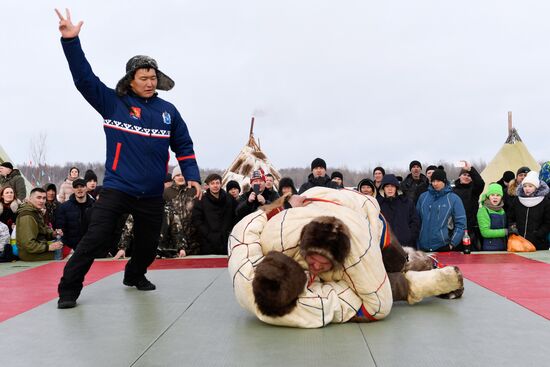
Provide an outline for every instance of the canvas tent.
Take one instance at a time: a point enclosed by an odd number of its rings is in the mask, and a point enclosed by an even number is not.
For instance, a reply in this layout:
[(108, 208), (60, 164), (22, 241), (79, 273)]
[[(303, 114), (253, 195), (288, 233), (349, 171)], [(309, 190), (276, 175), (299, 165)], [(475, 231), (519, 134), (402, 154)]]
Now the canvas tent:
[(270, 173), (274, 176), (275, 186), (276, 188), (281, 177), (280, 173), (275, 169), (256, 141), (253, 134), (254, 122), (254, 117), (252, 117), (251, 125), (248, 142), (241, 150), (233, 162), (225, 172), (222, 177), (222, 187), (225, 187), (228, 181), (233, 180), (237, 181), (241, 186), (242, 192), (247, 191), (250, 187), (250, 175), (255, 170), (262, 170), (265, 174)]
[[(0, 164), (6, 162), (11, 162), (13, 165), (14, 163), (12, 159), (11, 161), (11, 159), (1, 145), (0, 146)], [(33, 187), (32, 185), (22, 173), (21, 174), (25, 181), (26, 188), (27, 190), (27, 195)]]
[(512, 127), (512, 116), (510, 111), (508, 114), (508, 136), (505, 142), (494, 158), (488, 163), (486, 167), (481, 173), (481, 175), (485, 182), (487, 187), (490, 183), (498, 181), (502, 176), (503, 173), (508, 170), (515, 173), (520, 167), (525, 166), (529, 167), (532, 170), (540, 171), (540, 165), (529, 152), (526, 146), (521, 139), (516, 129)]

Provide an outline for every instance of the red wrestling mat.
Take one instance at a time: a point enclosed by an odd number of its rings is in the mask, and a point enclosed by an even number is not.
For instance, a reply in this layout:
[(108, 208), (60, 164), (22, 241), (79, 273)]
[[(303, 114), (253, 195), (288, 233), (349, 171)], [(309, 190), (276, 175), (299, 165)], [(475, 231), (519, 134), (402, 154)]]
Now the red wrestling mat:
[[(57, 285), (62, 274), (66, 262), (52, 262), (41, 266), (26, 270), (0, 278), (0, 322), (6, 320), (57, 298)], [(161, 270), (203, 268), (218, 268), (227, 267), (228, 258), (199, 258), (197, 259), (158, 259), (150, 266), (148, 270)], [(85, 286), (118, 272), (123, 271), (127, 261), (96, 261), (86, 276), (84, 284)]]
[(464, 255), (460, 253), (441, 253), (436, 255), (440, 262), (447, 265), (458, 265), (466, 278), (520, 305), (545, 318), (550, 320), (550, 288), (548, 280), (550, 279), (550, 264), (541, 262), (510, 253), (502, 254), (480, 254)]

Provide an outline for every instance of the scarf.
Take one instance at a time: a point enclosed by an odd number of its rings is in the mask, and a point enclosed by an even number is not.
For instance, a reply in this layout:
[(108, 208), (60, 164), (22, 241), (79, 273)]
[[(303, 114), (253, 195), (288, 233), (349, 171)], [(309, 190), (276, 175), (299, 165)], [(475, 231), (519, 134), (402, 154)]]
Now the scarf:
[(498, 211), (502, 209), (504, 205), (504, 203), (502, 199), (499, 203), (500, 204), (495, 205), (491, 204), (490, 199), (488, 198), (484, 201), (483, 205), (487, 208), (493, 211)]

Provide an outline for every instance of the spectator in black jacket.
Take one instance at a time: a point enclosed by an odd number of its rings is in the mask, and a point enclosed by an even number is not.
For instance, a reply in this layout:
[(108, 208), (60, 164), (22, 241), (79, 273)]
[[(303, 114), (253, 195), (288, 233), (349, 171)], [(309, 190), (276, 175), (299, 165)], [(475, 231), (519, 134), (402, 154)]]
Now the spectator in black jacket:
[(273, 201), (279, 197), (278, 191), (274, 189), (274, 177), (271, 173), (267, 173), (265, 176), (265, 188), (266, 192), (268, 190), (270, 191), (272, 196), (272, 200), (270, 201)]
[(283, 177), (279, 182), (279, 187), (278, 192), (280, 197), (287, 194), (292, 195), (298, 194), (293, 181), (290, 177)]
[(337, 184), (331, 180), (331, 179), (326, 173), (327, 166), (325, 161), (321, 158), (317, 158), (312, 161), (311, 165), (311, 169), (312, 173), (308, 177), (308, 181), (303, 184), (302, 185), (299, 190), (299, 194), (301, 194), (310, 188), (319, 186), (322, 187), (327, 187), (337, 189), (339, 188)]
[(238, 201), (240, 196), (241, 188), (238, 182), (234, 180), (231, 180), (227, 182), (226, 187), (226, 192), (232, 196), (236, 201)]
[(481, 250), (481, 241), (479, 241), (481, 237), (477, 221), (477, 212), (479, 208), (479, 202), (480, 196), (484, 189), (485, 182), (475, 168), (467, 161), (462, 161), (464, 165), (460, 172), (459, 178), (455, 182), (453, 190), (461, 199), (466, 213), (467, 223), (467, 229), (471, 239), (472, 250)]
[(331, 175), (331, 180), (337, 184), (338, 188), (344, 188), (343, 179), (343, 175), (342, 173), (338, 171), (334, 171)]
[(518, 234), (524, 237), (528, 240), (535, 246), (537, 250), (549, 250), (548, 235), (550, 231), (550, 200), (547, 196), (550, 192), (550, 190), (546, 183), (538, 178), (538, 172), (530, 170), (522, 180), (522, 184), (518, 189), (518, 196), (512, 198), (511, 202), (510, 209), (507, 213), (509, 224), (509, 234)]
[(505, 171), (502, 177), (496, 182), (502, 187), (503, 191), (503, 198), (504, 206), (503, 208), (506, 212), (509, 208), (511, 200), (511, 198), (508, 192), (508, 188), (511, 181), (515, 179), (515, 174), (511, 171)]
[(252, 172), (250, 183), (251, 189), (247, 192), (243, 193), (240, 198), (236, 210), (236, 223), (247, 215), (255, 211), (260, 207), (264, 205), (269, 204), (279, 197), (277, 192), (277, 196), (273, 195), (273, 191), (267, 190), (265, 186), (266, 179), (262, 172), (258, 170)]
[(222, 177), (217, 174), (210, 174), (205, 181), (208, 187), (201, 200), (196, 199), (193, 209), (192, 216), (192, 223), (196, 227), (200, 246), (200, 254), (205, 255), (210, 254), (227, 255), (227, 243), (229, 235), (235, 222), (235, 200), (221, 188)]
[(87, 194), (86, 182), (83, 179), (79, 178), (72, 182), (74, 193), (70, 195), (69, 199), (60, 205), (57, 211), (55, 223), (56, 225), (56, 229), (61, 229), (63, 234), (62, 239), (63, 244), (74, 250), (82, 237), (85, 233), (85, 228), (87, 228), (86, 217), (86, 211), (92, 206), (95, 201), (92, 197)]
[(420, 229), (420, 219), (416, 210), (415, 204), (406, 196), (398, 193), (399, 183), (394, 174), (388, 174), (383, 177), (381, 184), (381, 194), (377, 198), (380, 205), (380, 209), (382, 214), (388, 222), (390, 226), (401, 245), (416, 248), (416, 244)]
[(410, 172), (401, 184), (400, 188), (403, 194), (409, 198), (416, 205), (419, 195), (428, 190), (429, 185), (429, 181), (427, 177), (421, 173), (422, 169), (422, 166), (420, 162), (414, 159), (409, 165)]

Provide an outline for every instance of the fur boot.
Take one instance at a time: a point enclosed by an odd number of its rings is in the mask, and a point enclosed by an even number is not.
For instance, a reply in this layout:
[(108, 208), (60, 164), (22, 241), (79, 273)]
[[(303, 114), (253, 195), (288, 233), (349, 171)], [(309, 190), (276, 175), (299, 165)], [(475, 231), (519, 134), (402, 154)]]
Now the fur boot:
[(428, 256), (425, 252), (414, 249), (410, 247), (403, 247), (408, 256), (408, 260), (405, 264), (402, 271), (406, 272), (407, 271), (421, 271), (432, 270), (434, 267), (432, 258)]
[(449, 266), (439, 269), (435, 269), (428, 271), (409, 271), (403, 274), (409, 283), (409, 292), (407, 300), (409, 304), (419, 303), (423, 298), (445, 294), (458, 291), (459, 294), (462, 295), (463, 289), (463, 277), (458, 267), (454, 266)]

